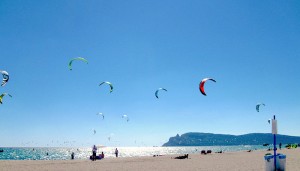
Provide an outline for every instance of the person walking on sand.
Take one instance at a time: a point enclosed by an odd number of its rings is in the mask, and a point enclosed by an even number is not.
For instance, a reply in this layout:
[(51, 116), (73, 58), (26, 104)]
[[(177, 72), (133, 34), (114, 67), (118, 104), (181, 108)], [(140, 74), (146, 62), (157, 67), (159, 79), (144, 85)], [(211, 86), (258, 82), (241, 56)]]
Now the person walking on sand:
[(94, 144), (92, 151), (93, 155), (92, 156), (92, 161), (95, 161), (96, 160), (96, 156), (97, 148)]
[(118, 149), (116, 147), (115, 152), (116, 157), (118, 157)]

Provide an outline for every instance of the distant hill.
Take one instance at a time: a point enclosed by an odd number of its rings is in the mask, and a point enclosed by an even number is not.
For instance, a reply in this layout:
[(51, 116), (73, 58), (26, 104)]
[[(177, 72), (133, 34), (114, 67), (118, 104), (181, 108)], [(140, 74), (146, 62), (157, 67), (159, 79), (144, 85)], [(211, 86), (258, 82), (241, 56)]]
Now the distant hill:
[[(269, 144), (273, 144), (273, 134), (267, 133), (254, 133), (242, 135), (232, 135), (222, 134), (202, 133), (186, 133), (179, 136), (178, 133), (175, 137), (171, 137), (167, 143), (163, 144), (163, 146), (216, 146), (237, 145), (261, 145), (267, 143)], [(282, 144), (295, 143), (300, 143), (300, 137), (297, 136), (279, 135), (280, 134), (276, 135), (277, 142), (279, 145), (280, 141)]]

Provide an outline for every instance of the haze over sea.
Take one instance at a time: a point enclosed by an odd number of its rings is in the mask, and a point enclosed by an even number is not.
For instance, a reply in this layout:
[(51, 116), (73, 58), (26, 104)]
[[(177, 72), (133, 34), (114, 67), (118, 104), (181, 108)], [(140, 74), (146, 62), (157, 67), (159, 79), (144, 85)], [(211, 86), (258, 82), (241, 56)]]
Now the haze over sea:
[[(75, 154), (75, 159), (88, 159), (91, 154), (91, 147), (78, 148), (74, 147), (31, 147), (11, 148), (5, 147), (3, 153), (0, 153), (0, 160), (69, 160), (73, 151)], [(267, 149), (261, 145), (241, 145), (239, 146), (202, 146), (180, 147), (118, 147), (119, 153), (119, 157), (136, 157), (145, 156), (162, 155), (183, 154), (187, 154), (185, 153), (192, 154), (199, 153), (203, 150), (211, 150), (214, 152), (222, 150), (222, 151), (227, 152), (261, 149)], [(110, 158), (115, 157), (114, 154), (115, 147), (104, 147), (102, 148), (98, 148), (98, 154), (103, 151), (106, 158)]]

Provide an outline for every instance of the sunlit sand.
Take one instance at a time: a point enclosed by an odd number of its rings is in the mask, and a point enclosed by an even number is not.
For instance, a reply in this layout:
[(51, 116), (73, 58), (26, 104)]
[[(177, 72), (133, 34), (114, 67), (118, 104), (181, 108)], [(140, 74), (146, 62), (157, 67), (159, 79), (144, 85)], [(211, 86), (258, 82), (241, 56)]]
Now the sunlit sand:
[[(264, 155), (268, 152), (264, 150), (258, 150), (256, 151), (248, 152), (244, 151), (240, 152), (230, 152), (219, 154), (214, 153), (206, 155), (194, 154), (189, 155), (189, 159), (173, 159), (176, 155), (172, 155), (152, 157), (143, 157), (121, 158), (113, 158), (95, 161), (85, 160), (69, 160), (35, 161), (31, 160), (31, 161), (10, 160), (0, 161), (0, 165), (1, 171), (40, 171), (53, 170), (57, 171), (68, 170), (72, 171), (76, 170), (80, 171), (95, 170), (116, 170), (141, 171), (139, 170), (148, 171), (160, 170), (165, 171), (197, 171), (195, 170), (204, 171), (259, 171), (265, 169), (265, 164)], [(300, 149), (284, 149), (277, 152), (286, 154), (287, 158), (286, 163), (286, 170), (295, 171), (300, 170), (300, 164), (299, 160), (300, 156)]]

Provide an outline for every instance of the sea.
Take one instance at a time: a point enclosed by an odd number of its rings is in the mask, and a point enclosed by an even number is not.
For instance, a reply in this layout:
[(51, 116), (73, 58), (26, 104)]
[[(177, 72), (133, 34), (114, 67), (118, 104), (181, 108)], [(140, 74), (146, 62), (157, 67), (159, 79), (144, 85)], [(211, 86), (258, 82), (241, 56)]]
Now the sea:
[[(75, 155), (75, 159), (85, 160), (89, 158), (92, 153), (92, 147), (20, 147), (22, 148), (14, 147), (0, 147), (0, 149), (3, 149), (3, 152), (0, 152), (0, 160), (70, 160), (73, 151)], [(269, 148), (261, 145), (241, 145), (237, 146), (200, 146), (178, 147), (117, 147), (119, 152), (119, 157), (137, 157), (146, 156), (163, 155), (167, 155), (194, 154), (199, 153), (203, 150), (210, 150), (214, 153), (222, 150), (224, 152), (232, 152), (252, 150), (261, 150)], [(103, 152), (106, 158), (114, 158), (115, 156), (114, 152), (116, 147), (98, 147), (97, 155)]]

